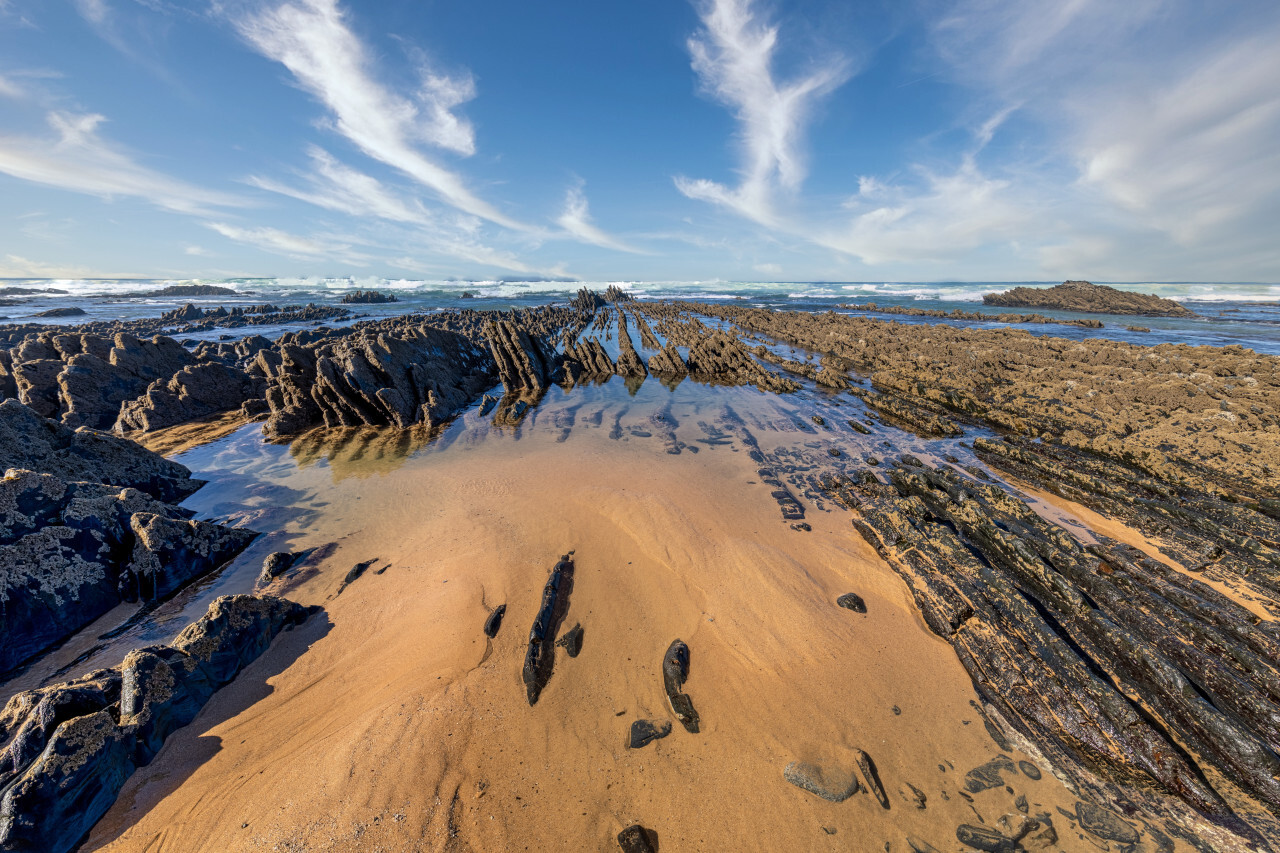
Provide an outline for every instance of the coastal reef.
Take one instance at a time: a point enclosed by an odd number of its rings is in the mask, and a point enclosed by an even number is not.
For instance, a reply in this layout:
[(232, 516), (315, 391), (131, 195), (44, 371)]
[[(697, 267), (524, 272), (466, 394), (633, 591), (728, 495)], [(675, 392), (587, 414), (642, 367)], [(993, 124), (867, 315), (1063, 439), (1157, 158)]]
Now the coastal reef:
[(0, 403), (0, 449), (11, 466), (0, 481), (0, 672), (10, 670), (81, 629), (124, 601), (150, 605), (234, 557), (256, 536), (254, 532), (190, 519), (191, 513), (172, 504), (200, 486), (185, 468), (121, 438), (85, 430), (75, 432), (40, 417), (15, 401)]
[(1193, 316), (1193, 312), (1176, 302), (1153, 295), (1124, 291), (1105, 285), (1098, 285), (1085, 281), (1067, 281), (1062, 284), (1047, 288), (1016, 287), (1002, 293), (988, 293), (983, 296), (983, 305), (1003, 307), (1030, 308), (1127, 315), (1168, 316)]
[(133, 650), (119, 667), (94, 671), (72, 681), (22, 692), (9, 699), (0, 717), (0, 850), (64, 853), (73, 850), (115, 800), (122, 786), (138, 767), (149, 764), (170, 734), (191, 722), (212, 695), (264, 652), (278, 633), (303, 622), (313, 610), (276, 597), (239, 595), (217, 598), (202, 618), (185, 628), (172, 643)]

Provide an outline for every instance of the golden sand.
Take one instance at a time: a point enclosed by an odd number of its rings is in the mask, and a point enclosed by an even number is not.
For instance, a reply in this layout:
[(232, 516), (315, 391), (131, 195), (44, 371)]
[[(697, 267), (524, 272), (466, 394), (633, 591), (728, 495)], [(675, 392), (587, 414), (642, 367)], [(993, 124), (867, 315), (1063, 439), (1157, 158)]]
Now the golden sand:
[[(278, 640), (133, 776), (83, 849), (111, 851), (389, 851), (616, 850), (615, 834), (636, 821), (656, 832), (661, 852), (715, 850), (907, 850), (908, 835), (951, 850), (959, 823), (994, 825), (1024, 793), (1031, 813), (1054, 813), (1064, 849), (1092, 849), (1055, 811), (1075, 801), (1042, 763), (1042, 780), (1006, 772), (1004, 787), (961, 797), (965, 772), (1001, 754), (972, 704), (976, 693), (951, 648), (925, 628), (902, 582), (855, 533), (845, 512), (810, 512), (811, 533), (788, 528), (745, 452), (722, 446), (668, 456), (654, 439), (608, 440), (608, 424), (555, 430), (561, 413), (541, 412), (543, 428), (456, 443), (366, 476), (338, 478), (335, 466), (304, 467), (297, 475), (313, 482), (331, 477), (306, 524), (293, 526), (295, 550), (337, 541), (329, 555), (267, 589), (326, 611)], [(577, 574), (564, 629), (580, 622), (586, 635), (577, 659), (557, 648), (554, 674), (536, 706), (529, 707), (520, 675), (528, 634), (550, 568), (573, 549)], [(661, 656), (677, 636), (690, 645), (692, 661), (687, 689), (703, 721), (698, 735), (675, 725), (670, 736), (635, 751), (625, 746), (630, 723), (642, 717), (675, 722), (662, 690)], [(853, 770), (857, 748), (873, 756), (892, 803), (887, 811), (865, 792), (833, 804), (784, 782), (783, 767), (798, 759)], [(481, 632), (490, 608), (505, 602), (507, 614), (495, 641)], [(865, 616), (835, 606), (836, 597), (854, 590), (866, 600)], [(373, 559), (370, 570), (336, 595), (352, 564)], [(928, 796), (923, 811), (903, 799), (909, 782)]]

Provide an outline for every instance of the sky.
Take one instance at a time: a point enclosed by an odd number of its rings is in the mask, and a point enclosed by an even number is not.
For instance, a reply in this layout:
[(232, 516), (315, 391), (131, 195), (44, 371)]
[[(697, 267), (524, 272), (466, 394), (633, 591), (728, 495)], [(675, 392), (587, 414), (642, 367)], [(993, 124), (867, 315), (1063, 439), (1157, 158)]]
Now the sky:
[(1280, 5), (1271, 0), (648, 0), (644, 3), (553, 0), (0, 0), (0, 278), (322, 276), (483, 279), (884, 281), (1280, 281)]

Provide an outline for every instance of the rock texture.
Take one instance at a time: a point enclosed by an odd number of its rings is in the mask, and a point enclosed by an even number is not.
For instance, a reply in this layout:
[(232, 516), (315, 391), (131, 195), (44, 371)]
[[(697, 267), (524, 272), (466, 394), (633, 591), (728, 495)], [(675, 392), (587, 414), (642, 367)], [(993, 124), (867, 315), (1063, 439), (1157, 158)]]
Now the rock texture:
[(264, 429), (272, 437), (292, 435), (320, 424), (330, 427), (370, 425), (406, 428), (419, 424), (435, 425), (448, 419), (475, 399), (491, 383), (492, 367), (483, 350), (462, 334), (423, 325), (401, 325), (382, 332), (376, 325), (344, 336), (304, 343), (296, 336), (285, 336), (278, 348), (259, 352), (255, 370), (268, 381), (266, 397), (271, 412)]
[(568, 610), (573, 583), (575, 567), (570, 553), (563, 556), (553, 569), (544, 587), (541, 605), (531, 629), (522, 675), (530, 706), (534, 705), (551, 677), (554, 665), (554, 640), (560, 624)]
[(110, 807), (133, 770), (150, 762), (170, 734), (191, 722), (210, 696), (261, 654), (280, 631), (303, 622), (312, 611), (291, 602), (273, 597), (225, 596), (214, 601), (205, 616), (185, 629), (170, 646), (154, 646), (130, 652), (119, 669), (97, 671), (71, 682), (15, 695), (0, 713), (0, 807), (0, 850), (68, 853)]
[(374, 290), (357, 290), (350, 293), (344, 294), (340, 300), (341, 304), (386, 304), (399, 302), (398, 296)]
[[(1057, 770), (1101, 801), (1122, 801), (1154, 818), (1179, 818), (1163, 799), (1142, 797), (1142, 790), (1157, 790), (1240, 834), (1273, 836), (1280, 827), (1280, 763), (1274, 750), (1280, 742), (1280, 630), (1213, 588), (1130, 547), (1106, 541), (1087, 546), (1000, 487), (972, 479), (954, 469), (900, 465), (888, 471), (888, 484), (870, 474), (835, 489), (858, 514), (855, 526), (905, 580), (931, 629), (952, 643), (984, 699), (1040, 746)], [(972, 791), (1003, 784), (998, 773), (1015, 769), (1011, 761), (970, 773), (966, 783)], [(1215, 785), (1214, 779), (1233, 779), (1232, 786)]]
[(215, 414), (240, 408), (248, 401), (262, 398), (265, 392), (265, 382), (238, 369), (214, 362), (186, 366), (167, 380), (155, 380), (143, 395), (122, 405), (118, 418), (113, 428), (115, 432), (150, 431), (208, 417)]
[(15, 400), (5, 400), (0, 406), (0, 457), (9, 466), (51, 474), (62, 479), (106, 483), (119, 487), (129, 487), (144, 492), (165, 503), (177, 503), (196, 491), (204, 482), (192, 478), (188, 469), (134, 443), (105, 433), (84, 429), (74, 431), (59, 423), (42, 417)]
[(1017, 287), (1003, 293), (991, 293), (983, 296), (984, 305), (1004, 307), (1020, 307), (1127, 315), (1170, 316), (1189, 316), (1194, 313), (1176, 302), (1150, 294), (1123, 291), (1104, 285), (1096, 285), (1086, 281), (1068, 281), (1050, 288)]

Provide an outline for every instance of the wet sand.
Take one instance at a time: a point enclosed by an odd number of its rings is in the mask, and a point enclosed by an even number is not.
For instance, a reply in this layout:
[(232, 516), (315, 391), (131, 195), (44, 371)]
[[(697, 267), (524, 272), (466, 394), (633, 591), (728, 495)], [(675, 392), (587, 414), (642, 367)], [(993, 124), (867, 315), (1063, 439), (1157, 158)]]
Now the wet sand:
[[(974, 707), (975, 693), (952, 648), (927, 630), (900, 579), (852, 529), (844, 511), (808, 512), (812, 533), (789, 528), (743, 447), (712, 441), (673, 456), (646, 425), (653, 406), (603, 391), (548, 401), (514, 434), (467, 415), (435, 450), (406, 457), (302, 455), (300, 466), (276, 456), (268, 466), (277, 487), (307, 495), (306, 515), (283, 525), (293, 550), (337, 543), (330, 553), (267, 589), (326, 611), (303, 628), (284, 634), (133, 777), (83, 849), (119, 851), (332, 850), (609, 850), (622, 827), (638, 822), (657, 832), (660, 850), (905, 850), (908, 836), (951, 850), (959, 823), (997, 825), (1024, 793), (1032, 813), (1052, 813), (1062, 849), (1093, 849), (1055, 808), (1071, 809), (1075, 798), (1041, 766), (1042, 780), (1007, 771), (1004, 786), (961, 797), (965, 772), (1001, 754)], [(551, 566), (571, 549), (578, 569), (563, 630), (581, 622), (585, 642), (577, 659), (557, 648), (554, 674), (535, 707), (528, 706), (520, 673), (530, 626)], [(662, 689), (661, 656), (677, 636), (692, 649), (688, 692), (702, 718), (702, 732), (690, 735), (677, 722), (669, 737), (632, 751), (624, 744), (633, 719), (674, 720)], [(797, 760), (854, 770), (858, 748), (874, 758), (892, 805), (886, 812), (865, 790), (839, 805), (784, 782), (783, 768)], [(751, 391), (723, 389), (698, 411), (713, 420), (718, 400), (769, 407), (786, 405)], [(196, 495), (209, 512), (230, 507), (235, 499), (215, 483)], [(488, 642), (481, 629), (492, 606), (508, 605), (497, 639)], [(836, 597), (852, 590), (867, 600), (865, 616), (836, 606)], [(200, 475), (198, 452), (216, 460), (227, 440), (180, 458)], [(903, 799), (908, 782), (928, 796), (924, 811)], [(369, 559), (376, 562), (337, 595), (351, 566)], [(677, 436), (694, 443), (693, 418), (680, 413)], [(257, 519), (279, 518), (264, 504)]]

